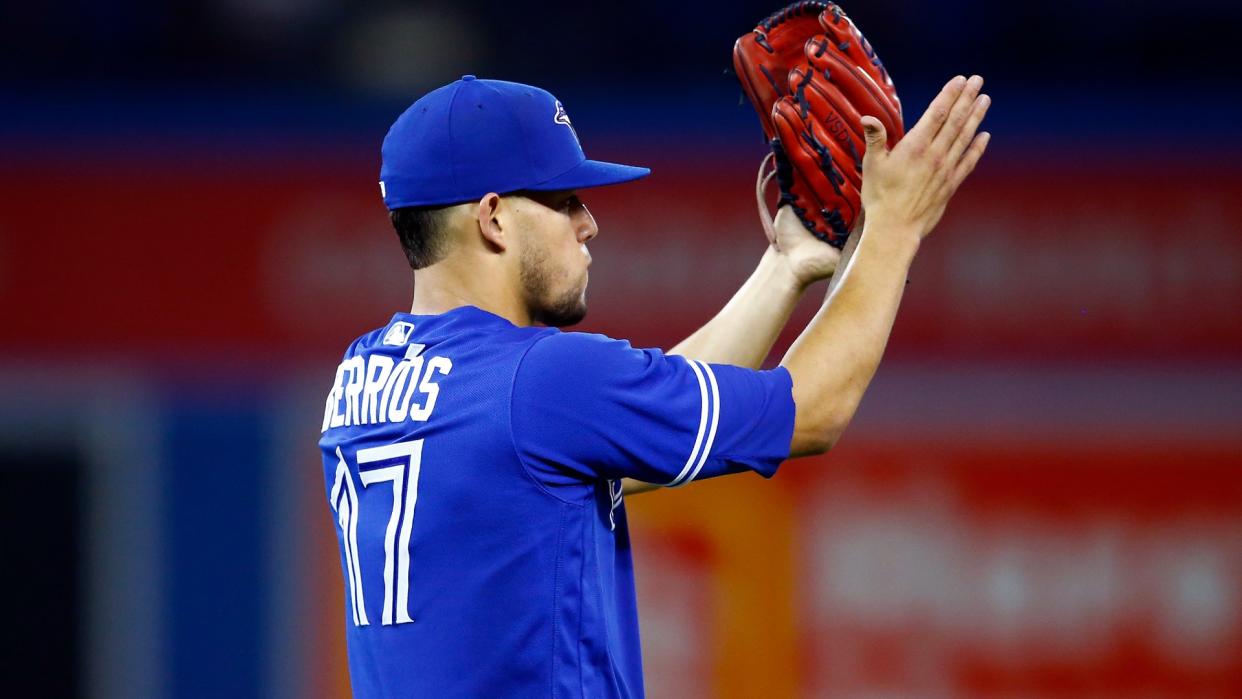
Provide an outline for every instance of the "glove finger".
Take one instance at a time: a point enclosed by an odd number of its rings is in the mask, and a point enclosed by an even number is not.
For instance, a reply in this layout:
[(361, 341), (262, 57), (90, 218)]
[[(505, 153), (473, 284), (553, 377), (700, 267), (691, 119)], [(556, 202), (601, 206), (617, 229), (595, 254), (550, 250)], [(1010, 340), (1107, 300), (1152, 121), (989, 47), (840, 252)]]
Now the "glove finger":
[(899, 117), (902, 113), (899, 99), (891, 77), (871, 45), (856, 25), (838, 5), (830, 3), (818, 18), (823, 33), (838, 52), (848, 57), (850, 62), (863, 69), (882, 91), (886, 93), (896, 110)]
[[(799, 105), (790, 97), (784, 97), (773, 106), (773, 121), (778, 137), (776, 146), (778, 165), (778, 174), (784, 203), (789, 203), (804, 225), (820, 239), (838, 247), (844, 244), (861, 208), (861, 196), (858, 185), (848, 177), (841, 167), (845, 160), (844, 152), (813, 119), (802, 119)], [(850, 162), (845, 168), (854, 169)]]
[(735, 44), (733, 60), (735, 71), (745, 94), (757, 111), (766, 138), (770, 139), (774, 137), (770, 115), (770, 106), (780, 97), (788, 91), (787, 84), (773, 75), (767, 62), (753, 57), (759, 55), (760, 49), (754, 33), (738, 38)]
[(745, 93), (757, 111), (766, 136), (769, 140), (774, 137), (770, 114), (774, 102), (788, 93), (787, 74), (788, 67), (803, 61), (803, 53), (806, 40), (820, 32), (818, 16), (826, 7), (826, 2), (794, 2), (759, 22), (753, 31), (739, 38), (735, 43), (733, 57), (734, 68)]
[[(826, 239), (833, 233), (825, 222), (818, 221), (813, 214), (823, 207), (816, 190), (807, 179), (806, 169), (817, 173), (817, 166), (807, 168), (808, 160), (795, 153), (796, 161), (790, 157), (784, 144), (798, 144), (804, 125), (797, 106), (790, 97), (786, 97), (777, 101), (773, 108), (772, 119), (777, 136), (772, 145), (776, 160), (776, 174), (781, 193), (781, 204), (789, 204), (806, 227), (822, 239)], [(822, 191), (832, 192), (831, 187), (825, 180)]]
[(825, 37), (819, 36), (808, 41), (806, 47), (807, 61), (813, 69), (838, 88), (847, 101), (856, 106), (860, 113), (877, 112), (872, 114), (882, 121), (890, 138), (890, 148), (905, 133), (899, 104), (893, 101), (874, 81), (866, 71), (843, 60), (840, 54), (833, 50)]
[[(861, 126), (862, 116), (844, 96), (836, 86), (804, 68), (796, 68), (790, 72), (789, 79), (792, 91), (792, 97), (798, 104), (804, 119), (809, 118), (821, 125), (830, 139), (836, 142), (837, 150), (843, 157), (842, 166), (856, 183), (861, 183), (862, 162), (866, 149), (865, 135)], [(852, 170), (846, 165), (853, 164)]]
[(814, 120), (808, 120), (802, 134), (802, 142), (815, 153), (816, 157), (821, 160), (831, 160), (833, 167), (843, 178), (857, 188), (862, 186), (862, 165), (865, 146), (859, 148), (847, 139), (848, 149), (840, 141), (836, 140), (833, 133), (822, 124)]
[[(816, 211), (823, 220), (819, 229), (832, 231), (843, 240), (861, 207), (861, 174), (850, 176), (854, 167), (851, 160), (821, 125), (813, 119), (802, 119), (796, 101), (790, 96), (780, 101), (774, 111), (774, 120), (781, 143), (785, 146), (787, 158), (795, 175), (795, 185), (807, 191), (806, 201), (811, 210), (807, 215), (813, 218)], [(839, 212), (841, 221), (831, 220), (826, 212)]]

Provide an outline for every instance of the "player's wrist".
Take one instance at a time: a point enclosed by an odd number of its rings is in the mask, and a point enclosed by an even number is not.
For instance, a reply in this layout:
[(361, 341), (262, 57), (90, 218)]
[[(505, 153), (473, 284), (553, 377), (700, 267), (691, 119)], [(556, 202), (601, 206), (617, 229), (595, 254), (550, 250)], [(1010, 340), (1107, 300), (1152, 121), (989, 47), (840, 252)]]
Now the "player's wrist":
[(809, 286), (824, 276), (808, 269), (808, 265), (803, 264), (794, 256), (770, 246), (766, 251), (760, 262), (760, 269), (763, 280), (764, 287), (782, 294), (801, 296)]
[(924, 233), (919, 225), (899, 218), (886, 216), (879, 212), (873, 213), (869, 212), (862, 231), (863, 238), (862, 242), (869, 242), (871, 248), (882, 247), (886, 258), (912, 261), (920, 246)]

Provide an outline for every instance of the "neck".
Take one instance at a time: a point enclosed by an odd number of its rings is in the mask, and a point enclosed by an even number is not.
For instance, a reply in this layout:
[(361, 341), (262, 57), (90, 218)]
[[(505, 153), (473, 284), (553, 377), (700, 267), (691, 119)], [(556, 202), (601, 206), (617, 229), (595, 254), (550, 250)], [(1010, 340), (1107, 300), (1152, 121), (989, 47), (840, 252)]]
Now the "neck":
[(414, 272), (414, 290), (411, 313), (417, 315), (437, 315), (461, 306), (473, 306), (506, 319), (515, 325), (526, 326), (532, 325), (533, 321), (519, 294), (508, 288), (508, 280), (502, 269), (488, 269), (489, 265), (456, 264), (451, 260), (445, 260)]

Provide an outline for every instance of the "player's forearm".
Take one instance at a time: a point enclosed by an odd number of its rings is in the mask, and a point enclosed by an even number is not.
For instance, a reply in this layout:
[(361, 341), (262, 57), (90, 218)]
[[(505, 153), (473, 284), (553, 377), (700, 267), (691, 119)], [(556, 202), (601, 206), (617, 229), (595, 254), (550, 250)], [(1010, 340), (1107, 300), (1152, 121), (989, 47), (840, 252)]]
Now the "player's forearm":
[(720, 363), (757, 369), (767, 356), (805, 289), (779, 253), (769, 247), (748, 279), (716, 316), (694, 333), (671, 349), (669, 353), (711, 363)]
[(825, 303), (780, 363), (790, 372), (793, 382), (793, 395), (797, 410), (791, 455), (823, 452), (832, 447), (853, 416), (880, 362), (902, 297), (909, 268), (919, 245), (918, 233), (882, 229), (883, 223), (868, 221), (847, 264), (843, 264)]

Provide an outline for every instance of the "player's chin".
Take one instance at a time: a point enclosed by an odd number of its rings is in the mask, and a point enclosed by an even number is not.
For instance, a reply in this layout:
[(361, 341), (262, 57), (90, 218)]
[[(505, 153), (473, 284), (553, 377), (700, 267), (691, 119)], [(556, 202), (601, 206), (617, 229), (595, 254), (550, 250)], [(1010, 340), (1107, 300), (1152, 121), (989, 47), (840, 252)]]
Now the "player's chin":
[(563, 297), (559, 302), (541, 310), (538, 320), (547, 326), (561, 328), (574, 325), (582, 321), (587, 313), (586, 293), (584, 288), (580, 293)]
[(545, 324), (551, 327), (561, 328), (575, 325), (582, 321), (586, 316), (588, 310), (584, 302), (582, 304), (555, 315)]

